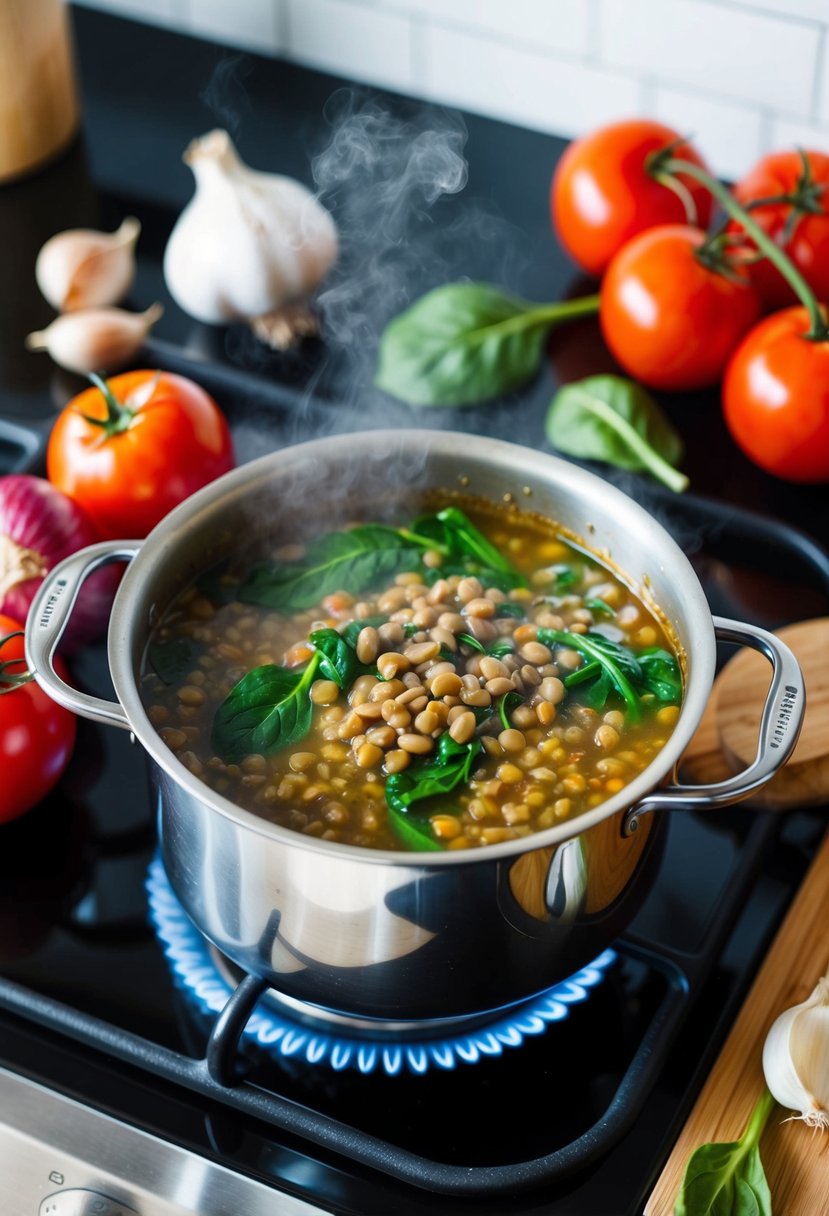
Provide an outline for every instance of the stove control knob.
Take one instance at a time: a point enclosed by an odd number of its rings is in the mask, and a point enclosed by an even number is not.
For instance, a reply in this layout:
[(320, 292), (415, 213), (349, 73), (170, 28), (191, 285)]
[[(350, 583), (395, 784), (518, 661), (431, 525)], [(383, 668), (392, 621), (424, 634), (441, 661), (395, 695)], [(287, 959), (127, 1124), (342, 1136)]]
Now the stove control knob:
[(134, 1208), (128, 1206), (119, 1201), (93, 1191), (82, 1189), (61, 1190), (44, 1199), (40, 1205), (38, 1216), (139, 1216)]

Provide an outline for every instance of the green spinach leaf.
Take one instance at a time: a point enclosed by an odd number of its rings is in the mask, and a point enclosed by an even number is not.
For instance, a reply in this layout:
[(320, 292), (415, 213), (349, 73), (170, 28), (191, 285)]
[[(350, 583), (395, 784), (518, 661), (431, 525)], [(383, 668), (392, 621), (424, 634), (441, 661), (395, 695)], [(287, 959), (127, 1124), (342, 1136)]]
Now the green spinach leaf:
[(639, 697), (632, 681), (640, 681), (642, 677), (641, 669), (633, 652), (597, 633), (578, 634), (545, 628), (540, 628), (537, 633), (538, 641), (550, 647), (568, 647), (576, 650), (591, 662), (597, 664), (597, 678), (588, 695), (587, 702), (593, 708), (601, 708), (613, 690), (623, 698), (630, 721), (638, 721), (641, 716)]
[(309, 636), (309, 640), (319, 655), (318, 672), (320, 677), (335, 682), (340, 689), (345, 689), (355, 680), (357, 676), (370, 668), (360, 662), (355, 651), (342, 635), (332, 628), (325, 628), (312, 632)]
[[(482, 747), (480, 740), (475, 738), (465, 743), (457, 743), (447, 731), (441, 736), (434, 756), (412, 764), (408, 769), (390, 776), (386, 779), (385, 796), (390, 812), (390, 823), (403, 843), (411, 846), (401, 830), (401, 821), (406, 821), (409, 827), (418, 822), (416, 816), (409, 814), (412, 804), (435, 796), (449, 794), (460, 785), (468, 782), (474, 762)], [(428, 825), (421, 820), (419, 825), (423, 832), (430, 833)], [(431, 835), (432, 847), (443, 847)], [(416, 847), (427, 847), (421, 842)]]
[(357, 641), (360, 633), (364, 627), (370, 627), (377, 628), (388, 622), (388, 617), (384, 615), (374, 615), (362, 619), (350, 621), (341, 632), (341, 636), (352, 649), (356, 649)]
[(191, 640), (182, 638), (151, 644), (147, 651), (147, 658), (154, 671), (165, 684), (170, 685), (177, 683), (191, 669), (200, 650)]
[(524, 698), (516, 691), (504, 693), (498, 701), (498, 713), (504, 729), (511, 729), (512, 725), (509, 719), (510, 712), (523, 702)]
[(560, 387), (553, 400), (546, 419), (546, 434), (551, 445), (559, 451), (579, 458), (602, 461), (623, 469), (649, 472), (674, 491), (680, 492), (688, 487), (688, 479), (674, 467), (682, 459), (683, 441), (648, 392), (627, 378), (602, 374)]
[(615, 614), (614, 609), (603, 600), (599, 598), (593, 598), (591, 597), (584, 600), (584, 607), (590, 610), (596, 616), (602, 616), (612, 618)]
[(237, 683), (217, 710), (213, 723), (212, 747), (221, 758), (229, 763), (238, 761), (248, 754), (268, 754), (302, 739), (310, 729), (313, 709), (309, 696), (310, 686), (316, 676), (322, 653), (317, 652), (303, 669), (289, 669), (271, 664), (252, 669)]
[(638, 652), (637, 658), (643, 674), (642, 678), (645, 689), (655, 695), (658, 700), (664, 704), (679, 704), (682, 694), (682, 680), (679, 665), (674, 655), (664, 649), (656, 647), (650, 647)]
[(395, 529), (382, 525), (362, 525), (349, 530), (326, 534), (309, 544), (301, 561), (289, 563), (264, 563), (256, 566), (238, 591), (238, 599), (288, 614), (312, 607), (324, 596), (338, 590), (359, 594), (378, 581), (401, 571), (416, 569), (420, 561), (419, 549)]
[(677, 1196), (674, 1209), (675, 1216), (772, 1216), (772, 1198), (761, 1160), (759, 1144), (762, 1132), (775, 1101), (767, 1089), (755, 1108), (743, 1137), (733, 1143), (709, 1143), (698, 1148), (689, 1159), (681, 1188)]
[(521, 300), (493, 285), (479, 282), (460, 282), (439, 287), (426, 294), (388, 324), (381, 337), (375, 383), (379, 388), (413, 406), (458, 406), (484, 401), (516, 389), (531, 379), (539, 369), (548, 332), (558, 322), (597, 311), (597, 296), (548, 305), (538, 305)]

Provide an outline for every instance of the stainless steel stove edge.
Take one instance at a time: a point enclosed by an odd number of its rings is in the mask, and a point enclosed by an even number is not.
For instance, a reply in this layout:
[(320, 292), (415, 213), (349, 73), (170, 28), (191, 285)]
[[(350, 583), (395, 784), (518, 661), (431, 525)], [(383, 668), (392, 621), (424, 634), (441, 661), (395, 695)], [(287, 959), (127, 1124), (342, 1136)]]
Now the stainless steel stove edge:
[(0, 1213), (4, 1216), (114, 1216), (256, 1216), (323, 1216), (331, 1210), (319, 1208), (216, 1164), (188, 1150), (123, 1123), (9, 1071), (0, 1068)]

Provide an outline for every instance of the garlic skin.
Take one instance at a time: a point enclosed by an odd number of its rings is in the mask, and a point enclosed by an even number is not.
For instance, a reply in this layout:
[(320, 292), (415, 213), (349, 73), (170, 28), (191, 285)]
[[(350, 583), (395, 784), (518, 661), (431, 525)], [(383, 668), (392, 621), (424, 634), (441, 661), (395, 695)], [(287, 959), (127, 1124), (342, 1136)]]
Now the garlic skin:
[(773, 1024), (766, 1038), (763, 1053), (763, 1068), (767, 1085), (775, 1099), (782, 1107), (798, 1112), (792, 1118), (801, 1120), (810, 1127), (829, 1130), (829, 974), (820, 979), (809, 999), (783, 1012)]
[(26, 347), (31, 350), (46, 350), (58, 365), (68, 370), (84, 374), (92, 372), (111, 372), (123, 367), (133, 359), (143, 344), (149, 331), (164, 312), (161, 304), (155, 303), (143, 313), (135, 314), (114, 308), (90, 309), (60, 316), (45, 329), (29, 334), (26, 339)]
[(164, 274), (167, 287), (177, 304), (192, 317), (207, 324), (225, 324), (238, 320), (249, 321), (280, 308), (284, 303), (305, 298), (315, 290), (338, 256), (338, 236), (332, 217), (304, 185), (288, 177), (249, 169), (240, 159), (226, 130), (215, 130), (191, 142), (183, 157), (195, 174), (196, 192), (179, 217), (165, 249)]
[(141, 230), (140, 222), (135, 217), (127, 217), (116, 232), (110, 234), (84, 229), (67, 230), (52, 237), (43, 245), (36, 260), (35, 275), (39, 288), (46, 299), (58, 312), (69, 312), (83, 309), (116, 305), (125, 295), (133, 282), (135, 271), (135, 246)]

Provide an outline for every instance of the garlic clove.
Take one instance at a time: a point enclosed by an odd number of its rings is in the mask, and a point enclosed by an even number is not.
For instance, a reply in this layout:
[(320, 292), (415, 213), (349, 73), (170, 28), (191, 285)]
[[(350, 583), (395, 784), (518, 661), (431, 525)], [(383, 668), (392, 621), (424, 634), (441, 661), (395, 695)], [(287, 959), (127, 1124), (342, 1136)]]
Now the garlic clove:
[(318, 286), (338, 255), (338, 231), (330, 214), (304, 185), (286, 176), (252, 170), (241, 161), (227, 132), (219, 129), (192, 141), (183, 156), (195, 175), (196, 191), (176, 223), (165, 250), (164, 273), (167, 288), (179, 306), (192, 317), (208, 324), (225, 324), (235, 321), (248, 321), (281, 308), (285, 304), (307, 299)]
[(143, 313), (135, 314), (114, 308), (91, 309), (59, 316), (46, 329), (29, 334), (24, 342), (29, 350), (46, 350), (57, 364), (66, 369), (84, 374), (95, 371), (111, 372), (124, 366), (131, 361), (141, 348), (149, 331), (163, 313), (162, 304), (155, 303)]
[(135, 246), (141, 230), (140, 222), (135, 217), (127, 217), (116, 232), (109, 234), (86, 229), (72, 229), (56, 234), (43, 245), (36, 260), (35, 277), (42, 294), (55, 309), (62, 312), (115, 305), (125, 296), (133, 281), (135, 270)]
[(807, 1000), (785, 1011), (775, 1020), (765, 1040), (763, 1054), (763, 1069), (768, 1087), (777, 1102), (785, 1108), (797, 1112), (793, 1117), (813, 1127), (829, 1130), (829, 975), (820, 980)]

